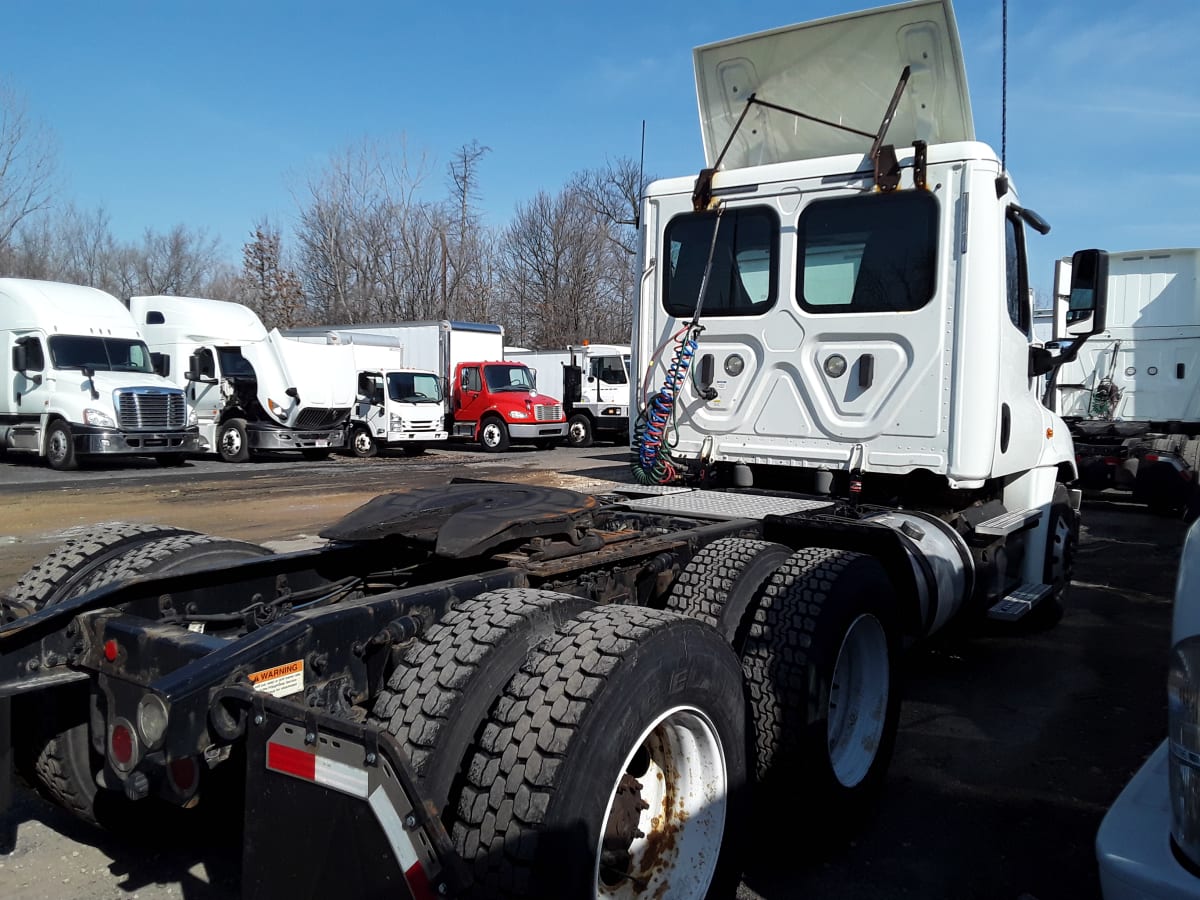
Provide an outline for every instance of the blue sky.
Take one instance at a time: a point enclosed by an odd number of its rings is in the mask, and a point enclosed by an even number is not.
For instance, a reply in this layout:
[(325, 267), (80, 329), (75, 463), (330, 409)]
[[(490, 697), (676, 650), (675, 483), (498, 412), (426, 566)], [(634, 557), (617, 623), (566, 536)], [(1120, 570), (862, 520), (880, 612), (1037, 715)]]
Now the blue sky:
[[(572, 173), (623, 155), (637, 158), (643, 119), (646, 124), (646, 171), (661, 177), (691, 174), (703, 165), (690, 53), (699, 44), (874, 5), (868, 0), (713, 2), (706, 0), (472, 3), (346, 2), (58, 2), (7, 0), (0, 77), (25, 96), (29, 111), (58, 136), (64, 199), (109, 210), (113, 232), (124, 241), (183, 223), (217, 236), (233, 261), (255, 220), (266, 215), (287, 231), (296, 210), (293, 194), (331, 155), (364, 138), (406, 144), (410, 158), (425, 153), (431, 162), (430, 192), (443, 193), (445, 165), (456, 148), (475, 140), (491, 149), (480, 168), (485, 217), (498, 226), (540, 189), (556, 193)], [(1180, 0), (1133, 5), (1109, 0), (1009, 0), (1007, 159), (1023, 201), (1052, 223), (1049, 237), (1032, 236), (1034, 288), (1048, 291), (1054, 259), (1086, 245), (1117, 249), (1200, 245), (1200, 174), (1194, 161), (1200, 140), (1200, 3)], [(978, 137), (1000, 150), (1001, 1), (960, 0), (956, 5)]]

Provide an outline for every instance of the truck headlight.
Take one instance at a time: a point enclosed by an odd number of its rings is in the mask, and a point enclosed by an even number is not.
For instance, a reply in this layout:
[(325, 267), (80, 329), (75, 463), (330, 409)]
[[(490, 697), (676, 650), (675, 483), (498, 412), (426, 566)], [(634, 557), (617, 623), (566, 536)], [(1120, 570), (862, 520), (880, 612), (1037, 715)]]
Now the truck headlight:
[(524, 419), (528, 418), (528, 414), (526, 412), (515, 410), (510, 412), (511, 417), (515, 419)]
[(198, 425), (198, 415), (194, 408), (189, 408), (188, 413), (187, 422), (188, 426), (193, 426)]
[(277, 403), (272, 399), (268, 398), (268, 411), (281, 422), (286, 422), (287, 416), (287, 410), (281, 405)]
[(1168, 718), (1170, 795), (1172, 804), (1172, 835), (1179, 849), (1195, 864), (1200, 865), (1200, 634), (1179, 641), (1172, 650), (1168, 678)]
[(83, 411), (83, 417), (85, 424), (96, 427), (111, 428), (115, 428), (116, 424), (111, 416), (100, 410), (88, 408)]

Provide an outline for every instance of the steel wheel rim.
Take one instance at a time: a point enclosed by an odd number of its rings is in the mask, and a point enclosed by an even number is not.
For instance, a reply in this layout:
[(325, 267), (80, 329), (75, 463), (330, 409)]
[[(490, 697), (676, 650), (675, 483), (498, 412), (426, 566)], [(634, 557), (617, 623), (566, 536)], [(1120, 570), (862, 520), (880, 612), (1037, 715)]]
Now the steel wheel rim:
[(68, 453), (67, 440), (65, 433), (60, 429), (54, 429), (50, 436), (48, 451), (48, 455), (51, 461), (57, 463), (64, 461)]
[[(616, 776), (602, 820), (593, 873), (596, 898), (627, 898), (664, 896), (703, 899), (709, 889), (718, 860), (725, 827), (729, 787), (724, 752), (715, 727), (705, 714), (694, 708), (678, 706), (660, 714), (635, 743)], [(633, 811), (637, 813), (636, 829), (643, 834), (639, 837), (622, 828), (623, 816)], [(630, 793), (630, 778), (639, 786)], [(638, 811), (639, 801), (647, 805)]]
[(830, 688), (827, 734), (830, 763), (837, 781), (846, 788), (854, 788), (866, 777), (878, 753), (885, 728), (890, 688), (889, 646), (883, 626), (874, 615), (864, 614), (857, 617), (848, 628), (839, 651)]
[(366, 431), (360, 430), (355, 432), (354, 443), (355, 450), (361, 454), (367, 454), (371, 451), (372, 439)]
[(499, 445), (500, 441), (500, 427), (493, 423), (490, 423), (484, 426), (482, 434), (483, 442), (490, 447), (495, 447)]
[(582, 443), (586, 437), (586, 428), (582, 423), (576, 422), (569, 425), (569, 439), (574, 444)]
[(237, 454), (241, 449), (241, 438), (236, 429), (230, 428), (225, 431), (222, 437), (222, 446), (228, 454)]

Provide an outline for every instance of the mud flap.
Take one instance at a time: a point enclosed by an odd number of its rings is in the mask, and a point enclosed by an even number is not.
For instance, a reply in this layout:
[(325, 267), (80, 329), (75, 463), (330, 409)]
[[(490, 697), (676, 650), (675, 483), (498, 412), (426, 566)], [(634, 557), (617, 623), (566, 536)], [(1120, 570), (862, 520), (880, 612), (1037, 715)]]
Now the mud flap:
[(294, 711), (282, 714), (276, 703), (256, 701), (246, 726), (246, 793), (241, 896), (247, 900), (301, 900), (305, 898), (352, 897), (427, 900), (458, 895), (466, 882), (465, 868), (453, 852), (440, 820), (419, 803), (401, 750), (389, 736), (368, 727), (308, 713), (300, 723)]

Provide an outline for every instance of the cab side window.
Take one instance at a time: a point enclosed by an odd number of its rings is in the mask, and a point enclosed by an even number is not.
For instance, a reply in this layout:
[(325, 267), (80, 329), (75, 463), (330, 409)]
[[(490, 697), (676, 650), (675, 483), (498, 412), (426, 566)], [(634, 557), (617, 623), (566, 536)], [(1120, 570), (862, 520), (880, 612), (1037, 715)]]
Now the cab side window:
[(477, 392), (481, 390), (481, 378), (479, 368), (466, 368), (462, 371), (461, 382), (464, 390), (473, 391)]
[(1031, 333), (1031, 318), (1023, 227), (1015, 212), (1010, 210), (1006, 218), (1006, 274), (1007, 308), (1009, 317), (1015, 327), (1028, 337)]

